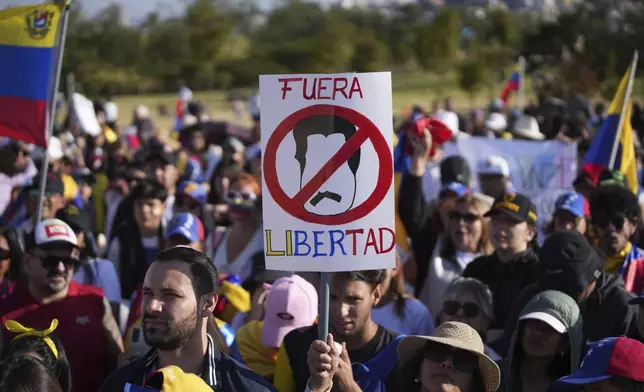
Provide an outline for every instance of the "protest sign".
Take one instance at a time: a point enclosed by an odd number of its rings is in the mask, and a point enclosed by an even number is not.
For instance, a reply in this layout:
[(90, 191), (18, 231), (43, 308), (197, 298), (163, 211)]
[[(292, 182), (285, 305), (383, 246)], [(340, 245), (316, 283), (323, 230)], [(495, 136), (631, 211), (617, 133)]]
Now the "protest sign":
[[(491, 139), (474, 137), (460, 140), (456, 143), (449, 143), (445, 145), (446, 156), (459, 154), (463, 156), (468, 162), (473, 173), (476, 173), (478, 162), (491, 156), (501, 156), (508, 161), (510, 173), (510, 180), (516, 192), (529, 197), (536, 204), (539, 226), (540, 228), (551, 219), (556, 198), (566, 191), (572, 190), (572, 184), (577, 174), (577, 143), (566, 144), (558, 141), (530, 141)], [(479, 190), (478, 176), (472, 175), (472, 189)]]
[(95, 113), (93, 102), (82, 95), (78, 93), (73, 93), (73, 111), (76, 119), (81, 129), (88, 134), (92, 136), (96, 136), (100, 134), (102, 130)]
[(262, 103), (261, 129), (262, 133), (263, 213), (266, 268), (272, 270), (317, 271), (325, 272), (388, 268), (395, 266), (393, 165), (392, 150), (393, 142), (391, 74), (379, 73), (320, 75), (260, 75), (260, 99)]

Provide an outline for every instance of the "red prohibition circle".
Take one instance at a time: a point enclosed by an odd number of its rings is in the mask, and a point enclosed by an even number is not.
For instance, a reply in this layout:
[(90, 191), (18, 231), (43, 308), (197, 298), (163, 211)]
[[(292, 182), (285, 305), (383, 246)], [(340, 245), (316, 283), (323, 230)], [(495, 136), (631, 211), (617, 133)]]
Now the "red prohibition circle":
[[(385, 198), (393, 182), (393, 163), (392, 153), (385, 138), (375, 124), (364, 115), (352, 109), (340, 106), (319, 104), (307, 107), (299, 110), (291, 114), (280, 123), (268, 139), (263, 156), (263, 174), (265, 183), (272, 197), (279, 206), (290, 215), (303, 221), (311, 223), (337, 226), (355, 221), (364, 217), (373, 211)], [(341, 117), (349, 121), (357, 127), (359, 132), (363, 132), (364, 140), (356, 142), (358, 148), (369, 139), (373, 145), (379, 161), (378, 169), (378, 176), (376, 186), (373, 192), (363, 203), (341, 214), (324, 216), (314, 214), (305, 210), (304, 205), (308, 199), (303, 202), (293, 202), (298, 197), (291, 198), (284, 191), (279, 182), (276, 165), (278, 148), (289, 133), (291, 133), (296, 123), (304, 119), (316, 115), (333, 115)], [(349, 140), (353, 139), (358, 136), (356, 132)], [(345, 158), (348, 160), (355, 150)], [(330, 173), (326, 179), (330, 178)]]

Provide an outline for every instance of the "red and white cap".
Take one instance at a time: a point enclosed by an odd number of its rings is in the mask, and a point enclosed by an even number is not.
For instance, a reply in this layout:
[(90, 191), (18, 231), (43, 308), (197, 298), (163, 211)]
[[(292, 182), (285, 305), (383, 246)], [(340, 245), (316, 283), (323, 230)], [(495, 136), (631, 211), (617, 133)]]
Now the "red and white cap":
[(35, 242), (35, 246), (40, 247), (43, 245), (55, 243), (67, 243), (76, 247), (78, 246), (77, 237), (71, 227), (61, 220), (57, 219), (48, 219), (39, 223), (36, 227), (34, 232)]
[(318, 316), (318, 296), (315, 287), (310, 283), (298, 275), (293, 275), (289, 277), (280, 278), (274, 282), (265, 302), (265, 314), (262, 331), (262, 343), (268, 347), (280, 347), (284, 336), (294, 329), (312, 325)]

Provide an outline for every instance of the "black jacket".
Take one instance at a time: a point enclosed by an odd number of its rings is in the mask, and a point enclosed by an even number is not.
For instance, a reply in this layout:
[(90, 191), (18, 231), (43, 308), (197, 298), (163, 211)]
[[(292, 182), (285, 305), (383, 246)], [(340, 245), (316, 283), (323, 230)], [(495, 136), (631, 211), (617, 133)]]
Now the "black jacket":
[(411, 241), (411, 245), (416, 263), (417, 269), (417, 273), (415, 285), (415, 295), (419, 296), (422, 290), (427, 275), (430, 259), (442, 230), (442, 224), (439, 218), (431, 219), (426, 219), (426, 204), (422, 189), (422, 177), (418, 177), (405, 172), (400, 187), (398, 209), (399, 216)]
[[(583, 320), (584, 343), (594, 342), (607, 337), (626, 336), (635, 336), (637, 332), (636, 327), (637, 307), (627, 303), (634, 296), (625, 290), (623, 281), (621, 277), (613, 274), (602, 273), (598, 279), (596, 288), (581, 309)], [(537, 294), (545, 290), (536, 283), (525, 288), (521, 294), (512, 299), (516, 299), (506, 325), (503, 338), (491, 346), (503, 357), (507, 352), (510, 340), (520, 313), (525, 305)]]
[(469, 264), (464, 271), (463, 276), (477, 279), (488, 285), (493, 295), (494, 319), (490, 327), (491, 329), (504, 328), (511, 310), (516, 299), (527, 285), (537, 282), (539, 269), (538, 256), (531, 248), (505, 263), (499, 260), (497, 253), (491, 255), (478, 257)]
[[(214, 348), (213, 340), (209, 337), (209, 342), (201, 378), (216, 392), (277, 392), (275, 388), (265, 379), (245, 366)], [(146, 356), (120, 368), (110, 375), (100, 388), (98, 392), (123, 392), (126, 383), (141, 386), (149, 373), (156, 369), (156, 350), (152, 349)]]

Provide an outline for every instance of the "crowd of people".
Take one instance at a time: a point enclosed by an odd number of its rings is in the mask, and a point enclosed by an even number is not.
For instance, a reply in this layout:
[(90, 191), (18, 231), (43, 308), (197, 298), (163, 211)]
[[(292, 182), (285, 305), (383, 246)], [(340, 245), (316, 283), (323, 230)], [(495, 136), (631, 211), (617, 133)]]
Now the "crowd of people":
[[(262, 191), (259, 101), (254, 96), (251, 113), (254, 125), (243, 138), (225, 127), (213, 129), (202, 105), (191, 103), (181, 121), (177, 148), (155, 127), (148, 108), (137, 105), (130, 126), (119, 127), (118, 107), (110, 101), (96, 101), (95, 112), (103, 131), (95, 137), (85, 134), (71, 113), (44, 151), (16, 140), (3, 140), (0, 148), (0, 391), (134, 391), (138, 390), (326, 392), (437, 391), (644, 391), (644, 259), (641, 204), (620, 172), (607, 170), (597, 178), (582, 170), (569, 191), (559, 196), (552, 217), (539, 217), (534, 201), (514, 190), (506, 157), (487, 156), (473, 169), (462, 156), (443, 157), (443, 147), (430, 128), (397, 134), (406, 163), (397, 192), (397, 212), (407, 234), (397, 251), (395, 268), (331, 273), (328, 337), (319, 339), (319, 273), (265, 270), (261, 204)], [(481, 113), (473, 113), (471, 126), (462, 126), (449, 101), (429, 114), (415, 108), (412, 117), (433, 116), (450, 129), (452, 138), (463, 136), (588, 141), (601, 121), (601, 112), (588, 116), (585, 131), (574, 135), (563, 131), (544, 136), (546, 123), (537, 113), (515, 115), (493, 105), (486, 121)], [(536, 238), (540, 229), (547, 234), (542, 244)], [(50, 169), (39, 173), (45, 159)], [(474, 175), (480, 186), (473, 190)]]

